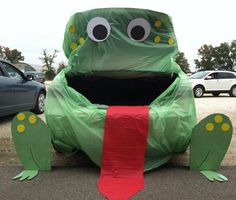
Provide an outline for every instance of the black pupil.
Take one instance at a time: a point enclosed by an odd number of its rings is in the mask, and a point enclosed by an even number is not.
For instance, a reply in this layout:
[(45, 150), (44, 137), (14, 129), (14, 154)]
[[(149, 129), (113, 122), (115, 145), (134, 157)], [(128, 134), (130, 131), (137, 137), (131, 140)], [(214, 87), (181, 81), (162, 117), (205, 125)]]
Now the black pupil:
[(106, 38), (108, 33), (107, 29), (104, 25), (98, 24), (100, 25), (96, 25), (93, 30), (93, 34), (96, 39), (98, 40), (102, 40)]
[(131, 37), (135, 40), (140, 40), (144, 37), (145, 33), (145, 29), (141, 26), (136, 26), (132, 28), (131, 33)]

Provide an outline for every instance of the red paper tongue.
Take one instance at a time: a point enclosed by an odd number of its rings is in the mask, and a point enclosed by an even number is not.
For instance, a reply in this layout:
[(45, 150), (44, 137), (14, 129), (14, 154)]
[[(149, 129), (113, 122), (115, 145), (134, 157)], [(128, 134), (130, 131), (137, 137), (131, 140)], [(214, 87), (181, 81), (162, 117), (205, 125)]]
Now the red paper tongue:
[(144, 180), (143, 176), (144, 164), (144, 159), (146, 147), (149, 122), (149, 115), (148, 106), (110, 106), (107, 110), (104, 132), (103, 152), (102, 156), (101, 175), (98, 183), (98, 187), (101, 193), (110, 200), (126, 200), (144, 187)]

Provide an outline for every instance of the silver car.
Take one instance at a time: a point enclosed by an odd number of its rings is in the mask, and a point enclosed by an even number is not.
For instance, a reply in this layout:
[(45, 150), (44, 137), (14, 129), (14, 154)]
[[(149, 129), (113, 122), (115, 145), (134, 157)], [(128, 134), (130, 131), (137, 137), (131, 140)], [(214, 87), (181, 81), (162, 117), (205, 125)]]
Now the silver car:
[(10, 63), (2, 60), (0, 60), (0, 117), (3, 116), (15, 113), (22, 111), (30, 110), (37, 114), (40, 114), (44, 112), (44, 103), (46, 95), (46, 90), (44, 85), (38, 82), (32, 80), (32, 75), (28, 75), (26, 76), (19, 70)]

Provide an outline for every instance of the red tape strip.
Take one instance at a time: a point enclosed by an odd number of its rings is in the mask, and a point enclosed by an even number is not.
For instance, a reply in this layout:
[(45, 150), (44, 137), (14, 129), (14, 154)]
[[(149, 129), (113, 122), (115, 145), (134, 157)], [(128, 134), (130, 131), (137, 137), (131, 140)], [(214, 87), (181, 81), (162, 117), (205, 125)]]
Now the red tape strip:
[(98, 182), (98, 187), (101, 193), (110, 200), (126, 200), (144, 187), (144, 180), (143, 176), (144, 164), (144, 159), (146, 148), (149, 120), (149, 113), (148, 106), (110, 106), (107, 111), (105, 124), (103, 148), (101, 171), (100, 178)]

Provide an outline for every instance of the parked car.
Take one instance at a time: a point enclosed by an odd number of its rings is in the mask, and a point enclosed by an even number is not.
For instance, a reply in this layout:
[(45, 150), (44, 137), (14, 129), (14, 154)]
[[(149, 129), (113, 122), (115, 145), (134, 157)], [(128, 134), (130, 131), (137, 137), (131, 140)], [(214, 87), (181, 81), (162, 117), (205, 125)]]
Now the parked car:
[(30, 110), (37, 114), (40, 114), (44, 112), (44, 103), (46, 95), (46, 90), (44, 85), (38, 82), (31, 80), (33, 79), (32, 75), (25, 76), (20, 70), (15, 67), (10, 63), (0, 59), (0, 116), (4, 116), (22, 111)]
[(31, 75), (32, 75), (34, 80), (40, 82), (40, 83), (44, 83), (45, 81), (45, 74), (43, 72), (39, 72), (35, 70), (35, 68), (30, 65), (26, 63), (20, 62), (21, 63), (17, 63), (14, 65), (26, 75), (24, 76)]
[(236, 97), (236, 74), (235, 72), (227, 71), (201, 71), (194, 74), (189, 77), (192, 84), (194, 95), (195, 97), (199, 97), (203, 96), (204, 93), (210, 93), (214, 95), (215, 96), (219, 96), (220, 93), (229, 93), (230, 96), (235, 97)]

